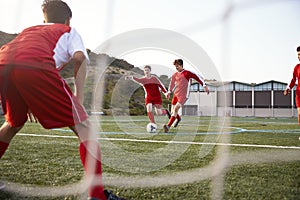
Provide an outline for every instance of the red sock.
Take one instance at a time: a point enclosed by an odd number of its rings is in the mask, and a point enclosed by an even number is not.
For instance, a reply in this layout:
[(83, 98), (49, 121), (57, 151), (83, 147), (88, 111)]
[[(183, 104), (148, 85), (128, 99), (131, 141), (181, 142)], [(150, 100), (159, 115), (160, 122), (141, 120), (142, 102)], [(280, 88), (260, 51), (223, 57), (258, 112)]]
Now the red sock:
[(179, 114), (177, 114), (176, 118), (179, 122), (181, 119), (181, 118)]
[(176, 118), (175, 116), (171, 116), (170, 120), (169, 121), (168, 126), (171, 127), (174, 122)]
[(151, 123), (155, 123), (153, 112), (147, 112), (149, 118)]
[[(93, 175), (92, 185), (89, 187), (88, 192), (89, 197), (97, 198), (102, 200), (106, 200), (106, 197), (104, 193), (104, 188), (102, 180), (102, 169), (101, 162), (100, 147), (97, 141), (85, 141), (81, 143), (80, 144), (79, 148), (80, 156), (81, 160), (87, 176)], [(90, 149), (90, 151), (87, 150)]]
[(7, 143), (0, 141), (0, 159), (2, 157), (9, 145), (9, 143)]

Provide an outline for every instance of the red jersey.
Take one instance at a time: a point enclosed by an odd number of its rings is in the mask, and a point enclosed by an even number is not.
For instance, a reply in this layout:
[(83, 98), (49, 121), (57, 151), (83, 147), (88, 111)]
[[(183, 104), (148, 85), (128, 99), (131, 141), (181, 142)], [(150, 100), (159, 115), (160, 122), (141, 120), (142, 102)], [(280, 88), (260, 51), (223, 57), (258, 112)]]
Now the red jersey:
[(198, 82), (203, 86), (205, 85), (204, 78), (199, 74), (197, 74), (187, 70), (184, 70), (180, 72), (175, 72), (172, 76), (169, 88), (169, 90), (171, 93), (174, 89), (175, 87), (174, 95), (178, 98), (188, 98), (189, 94), (191, 81), (190, 79), (194, 79)]
[[(292, 89), (295, 85), (297, 80), (299, 83), (300, 75), (300, 64), (297, 64), (294, 68), (293, 75), (292, 79), (289, 85), (288, 86), (289, 89)], [(297, 108), (300, 108), (300, 84), (298, 83), (296, 90), (296, 104)]]
[[(293, 76), (291, 81), (288, 87), (290, 88), (288, 89), (292, 89), (295, 85), (297, 80), (299, 81), (300, 75), (300, 64), (297, 64), (294, 69), (293, 74)], [(296, 90), (299, 91), (300, 91), (300, 84), (298, 84)]]
[(164, 94), (165, 93), (167, 92), (164, 86), (160, 81), (159, 79), (154, 76), (149, 77), (151, 78), (144, 77), (140, 78), (133, 77), (133, 80), (137, 82), (141, 85), (142, 85), (145, 91), (146, 105), (148, 101), (149, 102), (154, 101), (159, 101), (161, 105), (161, 97), (160, 88)]
[(39, 68), (48, 70), (52, 70), (59, 67), (64, 64), (69, 62), (75, 52), (79, 51), (83, 52), (88, 61), (88, 56), (80, 36), (75, 29), (68, 26), (64, 24), (59, 24), (47, 23), (40, 25), (34, 26), (24, 29), (15, 39), (1, 47), (0, 61), (0, 65), (19, 65), (26, 66), (34, 68)]

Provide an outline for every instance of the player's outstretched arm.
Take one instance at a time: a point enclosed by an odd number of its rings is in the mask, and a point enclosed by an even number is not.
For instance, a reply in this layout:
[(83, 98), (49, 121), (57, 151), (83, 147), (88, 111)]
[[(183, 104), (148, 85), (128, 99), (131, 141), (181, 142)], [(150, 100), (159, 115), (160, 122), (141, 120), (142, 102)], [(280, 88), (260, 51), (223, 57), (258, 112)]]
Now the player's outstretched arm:
[(163, 94), (167, 92), (167, 91), (164, 85), (157, 77), (153, 76), (155, 79), (154, 78), (156, 85), (157, 83), (157, 85), (161, 90)]

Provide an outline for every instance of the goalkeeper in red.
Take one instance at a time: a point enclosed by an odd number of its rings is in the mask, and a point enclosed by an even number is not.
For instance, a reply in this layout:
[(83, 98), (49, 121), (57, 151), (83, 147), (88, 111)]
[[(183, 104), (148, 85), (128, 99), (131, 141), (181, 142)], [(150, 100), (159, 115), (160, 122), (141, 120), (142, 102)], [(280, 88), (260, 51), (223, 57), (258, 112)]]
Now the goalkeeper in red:
[[(285, 96), (289, 94), (291, 89), (295, 86), (297, 80), (298, 82), (298, 84), (296, 90), (296, 103), (298, 114), (298, 123), (300, 126), (300, 86), (299, 82), (300, 76), (300, 63), (294, 67), (292, 80), (291, 80), (290, 84), (289, 84), (284, 92), (284, 94)], [(298, 59), (300, 62), (300, 46), (296, 49), (298, 55)]]
[(165, 87), (157, 77), (151, 75), (151, 66), (147, 65), (144, 68), (144, 77), (139, 78), (132, 76), (127, 76), (126, 79), (134, 80), (136, 82), (143, 86), (145, 93), (145, 101), (147, 112), (148, 117), (150, 121), (150, 122), (155, 124), (155, 121), (153, 112), (153, 108), (154, 106), (157, 115), (167, 115), (170, 119), (170, 114), (168, 110), (166, 109), (162, 109), (162, 103), (161, 92), (166, 93), (167, 91)]
[(171, 117), (168, 123), (169, 124), (164, 125), (164, 131), (167, 133), (175, 121), (176, 120), (174, 127), (177, 127), (180, 121), (181, 121), (181, 117), (178, 113), (179, 109), (184, 105), (187, 100), (189, 96), (189, 92), (191, 81), (191, 79), (195, 79), (198, 82), (203, 86), (206, 93), (209, 94), (209, 90), (204, 81), (204, 78), (199, 74), (190, 71), (183, 68), (183, 60), (181, 59), (176, 59), (173, 63), (176, 68), (177, 72), (175, 72), (172, 76), (168, 91), (166, 98), (169, 99), (170, 95), (173, 91), (174, 89), (174, 94), (172, 100), (172, 106)]

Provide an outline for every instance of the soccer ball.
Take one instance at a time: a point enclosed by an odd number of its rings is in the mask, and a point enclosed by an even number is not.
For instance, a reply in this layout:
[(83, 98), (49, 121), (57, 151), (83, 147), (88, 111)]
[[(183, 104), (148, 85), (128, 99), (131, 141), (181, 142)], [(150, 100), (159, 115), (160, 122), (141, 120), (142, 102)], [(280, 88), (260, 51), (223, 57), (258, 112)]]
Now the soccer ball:
[(155, 133), (157, 130), (157, 125), (153, 123), (148, 123), (146, 127), (147, 132), (150, 133)]

